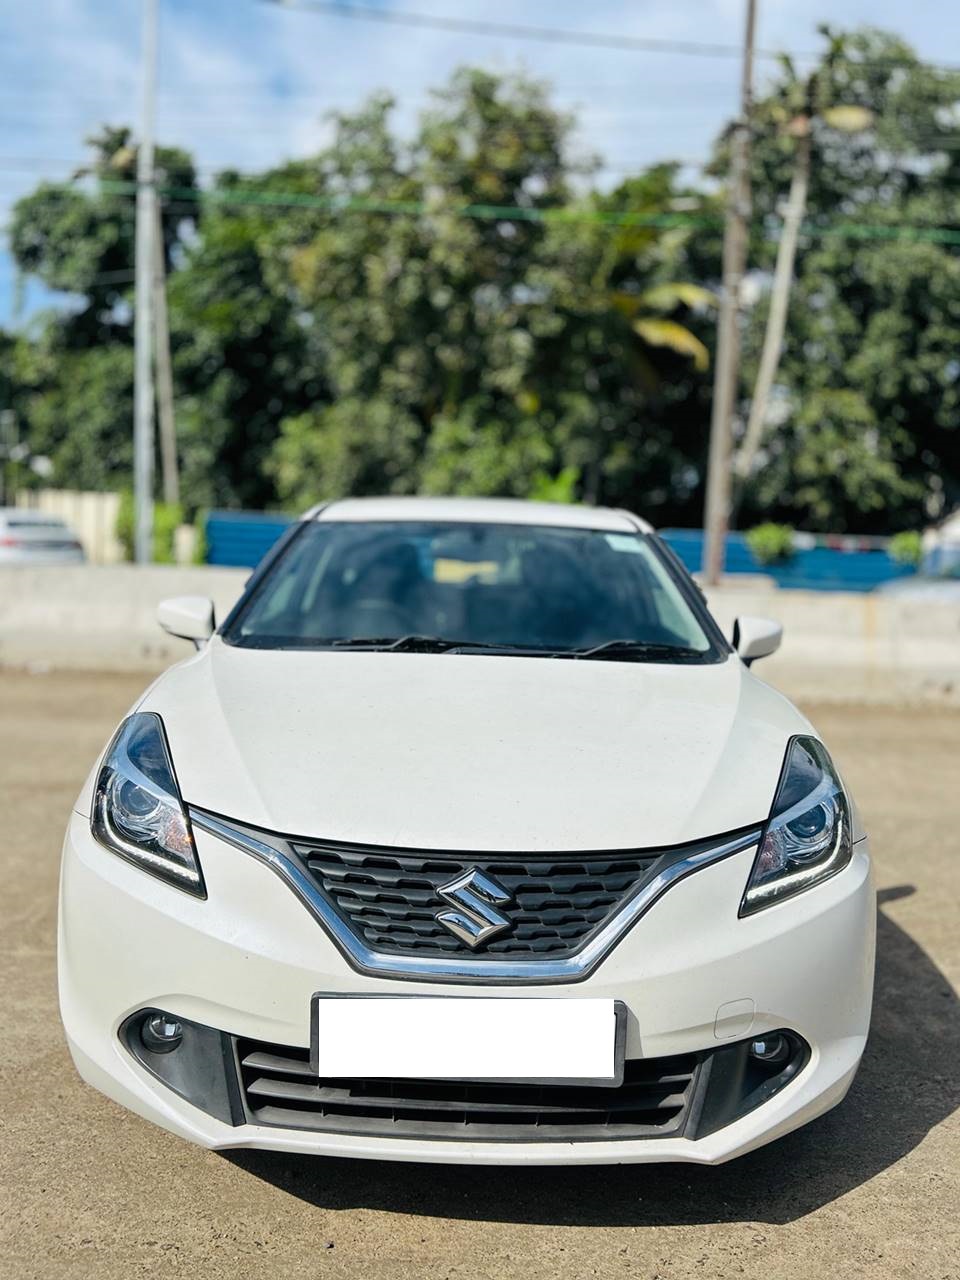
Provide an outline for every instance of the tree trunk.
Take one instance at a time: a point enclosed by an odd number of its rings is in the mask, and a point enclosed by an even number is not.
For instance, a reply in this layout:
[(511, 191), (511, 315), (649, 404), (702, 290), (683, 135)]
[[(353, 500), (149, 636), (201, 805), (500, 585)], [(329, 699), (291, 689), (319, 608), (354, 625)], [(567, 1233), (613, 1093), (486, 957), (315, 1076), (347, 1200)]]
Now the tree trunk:
[(805, 213), (809, 181), (811, 142), (808, 133), (799, 138), (789, 197), (778, 249), (763, 347), (746, 432), (735, 462), (735, 470), (742, 486), (751, 474), (757, 453), (763, 438), (770, 395), (780, 362), (800, 226)]

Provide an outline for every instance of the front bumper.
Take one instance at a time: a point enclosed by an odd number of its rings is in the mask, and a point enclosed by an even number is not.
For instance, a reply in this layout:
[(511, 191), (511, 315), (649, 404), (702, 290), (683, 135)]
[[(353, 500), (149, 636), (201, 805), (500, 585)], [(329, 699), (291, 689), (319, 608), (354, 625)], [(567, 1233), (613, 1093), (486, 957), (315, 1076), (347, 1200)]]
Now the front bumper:
[[(517, 987), (421, 983), (359, 975), (284, 883), (271, 870), (206, 832), (195, 832), (209, 899), (196, 900), (119, 859), (92, 840), (87, 817), (74, 813), (64, 844), (59, 935), (60, 1013), (80, 1076), (112, 1098), (162, 1127), (211, 1149), (249, 1147), (322, 1154), (419, 1161), (489, 1163), (722, 1162), (780, 1136), (820, 1115), (842, 1099), (857, 1069), (868, 1031), (873, 977), (875, 902), (866, 841), (858, 842), (850, 866), (832, 879), (798, 897), (741, 920), (736, 913), (755, 852), (752, 848), (705, 868), (670, 888), (585, 980), (555, 986)], [(527, 994), (569, 999), (590, 995), (620, 999), (627, 1008), (627, 1061), (698, 1053), (785, 1027), (811, 1046), (807, 1063), (782, 1091), (749, 1113), (707, 1136), (559, 1142), (458, 1141), (324, 1133), (218, 1120), (180, 1097), (143, 1067), (121, 1042), (120, 1027), (136, 1011), (150, 1006), (246, 1040), (304, 1048), (309, 1044), (310, 1001), (314, 992), (505, 996)]]

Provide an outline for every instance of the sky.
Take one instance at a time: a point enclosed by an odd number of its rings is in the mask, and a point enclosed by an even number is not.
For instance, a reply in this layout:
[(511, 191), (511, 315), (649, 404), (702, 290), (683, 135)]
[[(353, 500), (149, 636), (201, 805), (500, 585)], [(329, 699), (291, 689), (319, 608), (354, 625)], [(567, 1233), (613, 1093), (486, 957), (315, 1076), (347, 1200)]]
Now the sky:
[[(502, 71), (522, 69), (552, 83), (556, 104), (577, 112), (577, 149), (603, 157), (606, 182), (660, 160), (681, 160), (695, 170), (707, 157), (712, 139), (736, 109), (740, 65), (735, 57), (686, 55), (622, 48), (589, 48), (531, 40), (406, 28), (324, 14), (261, 0), (160, 0), (157, 140), (191, 150), (202, 175), (222, 168), (259, 169), (318, 147), (326, 138), (325, 112), (356, 107), (372, 91), (388, 89), (398, 101), (398, 126), (406, 130), (453, 69), (467, 63)], [(0, 5), (0, 229), (14, 201), (44, 179), (65, 179), (85, 158), (83, 139), (104, 123), (136, 125), (139, 116), (140, 0), (8, 0)], [(744, 0), (483, 0), (362, 0), (379, 8), (646, 38), (735, 45), (742, 39)], [(758, 49), (811, 53), (822, 45), (815, 28), (823, 21), (845, 28), (867, 23), (898, 32), (929, 60), (960, 62), (960, 5), (934, 0), (759, 0)], [(47, 297), (35, 284), (19, 282), (0, 233), (0, 325), (24, 324)], [(758, 60), (758, 88), (773, 64)]]

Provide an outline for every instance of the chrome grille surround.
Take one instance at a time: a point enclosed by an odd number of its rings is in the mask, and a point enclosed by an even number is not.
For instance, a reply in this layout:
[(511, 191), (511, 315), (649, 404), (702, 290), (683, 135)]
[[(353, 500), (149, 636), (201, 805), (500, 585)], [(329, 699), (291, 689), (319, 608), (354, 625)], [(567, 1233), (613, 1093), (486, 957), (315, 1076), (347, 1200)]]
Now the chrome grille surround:
[[(573, 955), (647, 876), (663, 855), (657, 852), (454, 853), (297, 841), (290, 844), (328, 900), (367, 947), (384, 953), (445, 956), (474, 953), (486, 963), (495, 958), (538, 959)], [(446, 908), (474, 902), (479, 918), (490, 916), (493, 903), (505, 927), (489, 930), (472, 944), (445, 926)], [(490, 886), (501, 896), (478, 899), (467, 887), (474, 882)]]
[[(317, 920), (353, 968), (368, 975), (431, 982), (535, 984), (576, 982), (587, 977), (653, 903), (674, 884), (700, 869), (758, 844), (760, 826), (669, 850), (551, 854), (473, 854), (379, 848), (375, 853), (382, 858), (414, 857), (437, 866), (448, 880), (457, 867), (514, 865), (528, 860), (556, 868), (564, 859), (580, 866), (585, 860), (629, 859), (642, 874), (620, 893), (601, 918), (588, 920), (589, 927), (567, 947), (513, 954), (497, 951), (495, 941), (481, 953), (473, 953), (450, 938), (449, 945), (422, 949), (387, 949), (381, 940), (372, 946), (320, 886), (305, 859), (303, 850), (368, 848), (279, 836), (189, 806), (192, 825), (228, 843), (267, 866), (288, 885)], [(443, 898), (436, 898), (437, 910), (444, 906)]]

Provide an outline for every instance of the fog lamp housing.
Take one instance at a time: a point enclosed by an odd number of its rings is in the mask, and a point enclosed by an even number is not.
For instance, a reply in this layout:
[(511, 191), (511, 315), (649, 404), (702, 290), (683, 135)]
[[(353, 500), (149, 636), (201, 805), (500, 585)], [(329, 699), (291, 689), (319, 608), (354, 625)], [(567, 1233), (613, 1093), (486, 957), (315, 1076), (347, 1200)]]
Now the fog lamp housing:
[(229, 1034), (194, 1022), (159, 1008), (150, 1007), (139, 1010), (125, 1019), (118, 1031), (121, 1042), (134, 1060), (146, 1071), (184, 1099), (225, 1124), (236, 1125), (243, 1122), (243, 1107), (239, 1092), (232, 1039)]

